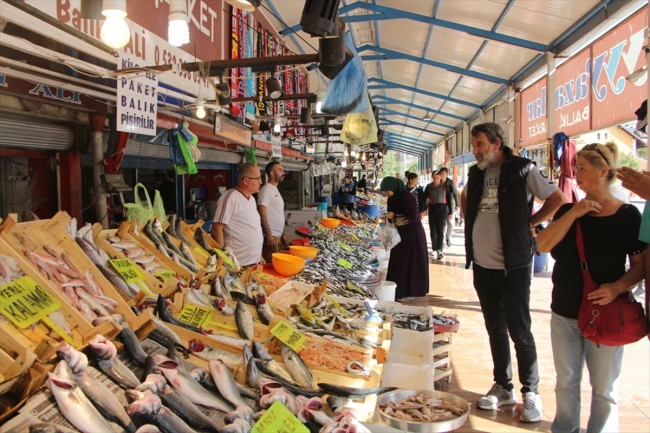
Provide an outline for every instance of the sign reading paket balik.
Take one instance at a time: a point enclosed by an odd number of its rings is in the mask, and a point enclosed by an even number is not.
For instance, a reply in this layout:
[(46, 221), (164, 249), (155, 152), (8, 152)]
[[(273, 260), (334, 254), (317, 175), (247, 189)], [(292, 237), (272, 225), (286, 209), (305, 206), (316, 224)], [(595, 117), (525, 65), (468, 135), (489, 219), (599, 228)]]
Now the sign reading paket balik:
[[(157, 104), (158, 80), (157, 75), (152, 72), (141, 72), (118, 75), (117, 86), (117, 131), (155, 136), (156, 132)], [(120, 51), (118, 66), (122, 69), (142, 66), (142, 61)]]

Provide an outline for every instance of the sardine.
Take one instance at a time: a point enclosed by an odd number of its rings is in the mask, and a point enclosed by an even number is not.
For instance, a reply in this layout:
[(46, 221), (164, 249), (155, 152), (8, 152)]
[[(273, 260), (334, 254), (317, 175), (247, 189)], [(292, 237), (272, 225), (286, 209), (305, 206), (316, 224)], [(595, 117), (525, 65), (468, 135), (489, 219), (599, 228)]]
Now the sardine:
[(52, 373), (48, 373), (48, 377), (46, 384), (51, 391), (55, 398), (59, 409), (65, 418), (76, 428), (85, 433), (113, 433), (113, 429), (92, 404), (77, 385)]
[(201, 333), (200, 329), (192, 325), (187, 324), (181, 321), (174, 317), (167, 307), (165, 303), (164, 298), (159, 293), (157, 300), (157, 308), (159, 317), (164, 321), (184, 328), (194, 332)]
[(251, 340), (254, 336), (254, 328), (252, 315), (246, 306), (242, 301), (238, 301), (236, 306), (235, 317), (236, 322), (239, 334), (246, 340)]
[(274, 315), (267, 301), (266, 295), (262, 293), (258, 293), (255, 298), (257, 312), (260, 320), (263, 324), (268, 326), (273, 319)]
[(56, 365), (55, 374), (68, 381), (76, 383), (84, 394), (107, 420), (115, 422), (121, 426), (127, 433), (134, 433), (136, 428), (119, 401), (111, 391), (99, 380), (90, 373), (95, 370), (90, 367), (78, 375), (74, 374), (66, 360), (62, 360)]
[(396, 390), (396, 387), (385, 387), (363, 388), (354, 388), (348, 387), (325, 383), (318, 383), (318, 387), (330, 394), (351, 398), (375, 394), (380, 394)]
[(144, 366), (146, 359), (148, 355), (143, 349), (137, 337), (133, 331), (129, 327), (124, 327), (116, 336), (124, 343), (126, 351), (130, 356), (133, 361), (140, 367)]
[(226, 303), (224, 299), (222, 299), (216, 298), (212, 300), (212, 304), (214, 305), (215, 309), (225, 315), (233, 315), (235, 314), (235, 310), (227, 303)]
[(202, 342), (192, 339), (189, 343), (189, 350), (195, 355), (207, 361), (215, 359), (222, 359), (230, 368), (237, 368), (243, 364), (243, 356), (220, 349), (206, 346)]
[(285, 344), (283, 343), (281, 347), (281, 353), (284, 363), (297, 383), (302, 387), (313, 388), (313, 379), (311, 374), (301, 358), (295, 351)]
[(136, 376), (116, 357), (116, 348), (114, 344), (101, 335), (97, 335), (89, 344), (91, 350), (96, 359), (98, 368), (105, 374), (111, 378), (114, 382), (123, 388), (130, 389), (137, 387), (140, 383)]
[(228, 403), (205, 389), (185, 371), (178, 368), (178, 364), (161, 354), (155, 354), (154, 358), (163, 374), (174, 388), (194, 403), (221, 411), (227, 413), (232, 409)]
[(127, 411), (129, 414), (155, 424), (163, 433), (197, 433), (168, 408), (163, 405), (159, 397), (150, 392), (146, 392), (138, 399), (134, 401), (128, 406)]

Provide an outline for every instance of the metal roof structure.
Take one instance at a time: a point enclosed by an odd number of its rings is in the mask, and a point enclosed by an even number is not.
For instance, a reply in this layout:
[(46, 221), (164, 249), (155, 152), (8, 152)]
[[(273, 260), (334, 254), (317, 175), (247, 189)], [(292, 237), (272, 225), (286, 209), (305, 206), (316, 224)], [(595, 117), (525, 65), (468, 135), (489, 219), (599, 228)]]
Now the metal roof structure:
[[(338, 12), (345, 22), (365, 66), (372, 103), (380, 107), (380, 126), (386, 129), (386, 140), (390, 149), (417, 155), (429, 151), (460, 127), (503, 98), (509, 85), (521, 89), (546, 73), (546, 53), (553, 53), (560, 58), (569, 56), (647, 4), (646, 0), (342, 0)], [(261, 10), (284, 38), (290, 49), (297, 53), (315, 53), (318, 41), (301, 31), (300, 21), (304, 0), (266, 0)], [(325, 79), (312, 70), (310, 77), (312, 91), (324, 88)]]

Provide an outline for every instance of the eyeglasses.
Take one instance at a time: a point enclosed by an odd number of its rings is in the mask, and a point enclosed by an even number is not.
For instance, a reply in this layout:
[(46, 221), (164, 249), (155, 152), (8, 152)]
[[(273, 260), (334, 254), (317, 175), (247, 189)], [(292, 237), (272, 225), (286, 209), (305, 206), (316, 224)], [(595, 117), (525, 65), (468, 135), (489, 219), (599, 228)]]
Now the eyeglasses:
[(262, 178), (260, 177), (262, 176), (258, 177), (250, 177), (246, 176), (246, 178), (253, 180), (261, 181)]

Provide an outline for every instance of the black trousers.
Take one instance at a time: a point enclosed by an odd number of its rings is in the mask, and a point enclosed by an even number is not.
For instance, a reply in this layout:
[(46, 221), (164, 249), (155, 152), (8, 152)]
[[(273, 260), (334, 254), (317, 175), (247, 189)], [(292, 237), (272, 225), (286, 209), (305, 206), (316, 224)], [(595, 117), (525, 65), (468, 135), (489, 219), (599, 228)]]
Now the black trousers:
[(448, 205), (439, 203), (437, 204), (428, 205), (428, 216), (431, 242), (433, 251), (442, 251), (443, 247), (443, 242), (445, 238), (444, 232), (446, 228), (446, 218), (448, 214)]
[(522, 393), (538, 391), (539, 377), (535, 342), (531, 329), (531, 319), (529, 307), (530, 297), (531, 265), (525, 268), (507, 272), (503, 270), (495, 270), (483, 268), (473, 263), (473, 282), (479, 298), (489, 338), (494, 367), (493, 371), (494, 381), (509, 390), (513, 388), (512, 382), (512, 367), (509, 337), (513, 340), (518, 363), (519, 378)]

